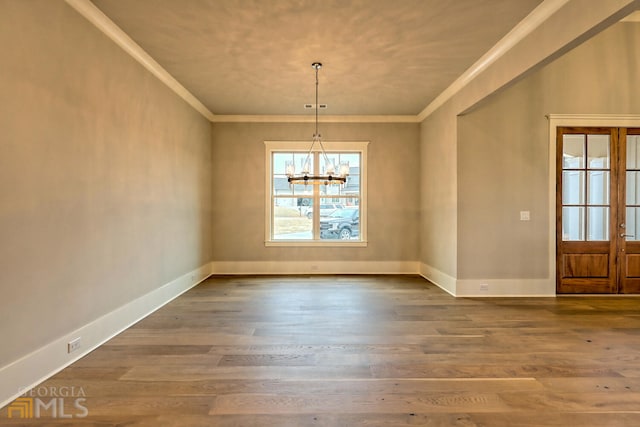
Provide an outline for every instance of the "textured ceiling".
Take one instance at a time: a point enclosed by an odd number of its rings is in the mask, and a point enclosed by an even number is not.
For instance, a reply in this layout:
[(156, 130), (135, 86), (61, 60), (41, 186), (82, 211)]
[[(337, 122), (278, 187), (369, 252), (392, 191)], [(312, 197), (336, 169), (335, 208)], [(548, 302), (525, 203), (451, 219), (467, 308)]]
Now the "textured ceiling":
[(199, 0), (92, 0), (98, 7), (214, 114), (259, 115), (310, 114), (302, 105), (314, 102), (315, 78), (311, 63), (318, 60), (325, 65), (320, 72), (320, 103), (329, 104), (323, 114), (340, 115), (416, 115), (539, 4), (542, 0)]

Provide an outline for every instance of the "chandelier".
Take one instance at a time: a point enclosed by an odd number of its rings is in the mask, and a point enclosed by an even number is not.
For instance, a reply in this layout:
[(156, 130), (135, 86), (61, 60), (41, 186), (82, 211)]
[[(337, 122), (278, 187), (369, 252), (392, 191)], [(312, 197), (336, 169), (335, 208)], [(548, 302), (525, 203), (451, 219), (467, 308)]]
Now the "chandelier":
[[(286, 174), (290, 185), (298, 184), (309, 185), (330, 185), (334, 184), (345, 185), (349, 173), (349, 163), (345, 161), (340, 163), (337, 171), (333, 160), (328, 157), (324, 149), (321, 135), (318, 130), (318, 88), (319, 84), (318, 77), (318, 71), (322, 68), (322, 64), (315, 61), (312, 65), (315, 71), (315, 131), (309, 151), (303, 163), (301, 172), (297, 174), (295, 168), (295, 161), (286, 161)], [(317, 142), (320, 149), (324, 163), (324, 169), (322, 174), (311, 172), (311, 161), (313, 158), (312, 153)]]

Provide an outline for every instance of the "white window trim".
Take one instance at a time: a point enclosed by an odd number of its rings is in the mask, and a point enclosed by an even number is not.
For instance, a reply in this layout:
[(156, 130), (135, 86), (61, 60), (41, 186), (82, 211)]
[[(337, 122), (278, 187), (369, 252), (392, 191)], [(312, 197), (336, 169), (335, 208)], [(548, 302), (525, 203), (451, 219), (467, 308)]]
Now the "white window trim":
[[(271, 240), (272, 203), (272, 179), (273, 173), (271, 160), (273, 152), (283, 152), (298, 151), (307, 152), (311, 145), (311, 141), (264, 141), (265, 147), (265, 246), (324, 247), (364, 247), (368, 245), (367, 234), (367, 148), (370, 141), (322, 141), (325, 151), (330, 152), (361, 152), (360, 169), (361, 182), (360, 187), (360, 240), (356, 241), (322, 240)], [(320, 147), (314, 146), (314, 151), (320, 151)]]

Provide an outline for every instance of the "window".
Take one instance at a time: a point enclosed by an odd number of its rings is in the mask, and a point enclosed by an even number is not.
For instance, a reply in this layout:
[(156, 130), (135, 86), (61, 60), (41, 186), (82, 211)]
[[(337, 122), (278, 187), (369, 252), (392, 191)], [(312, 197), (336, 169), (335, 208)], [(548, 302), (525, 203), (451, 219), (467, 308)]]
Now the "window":
[[(289, 185), (285, 171), (287, 162), (293, 161), (298, 170), (307, 157), (311, 142), (284, 142), (266, 141), (266, 210), (265, 237), (266, 244), (270, 246), (366, 246), (366, 150), (368, 142), (322, 142), (327, 156), (337, 165), (344, 161), (349, 162), (350, 172), (345, 185)], [(322, 171), (322, 152), (314, 147), (311, 162), (311, 171)]]

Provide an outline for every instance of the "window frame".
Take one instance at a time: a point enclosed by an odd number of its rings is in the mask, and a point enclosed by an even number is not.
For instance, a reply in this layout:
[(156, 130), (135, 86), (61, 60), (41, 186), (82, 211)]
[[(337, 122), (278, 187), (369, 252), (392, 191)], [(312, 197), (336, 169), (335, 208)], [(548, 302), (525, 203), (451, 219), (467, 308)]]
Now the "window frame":
[[(282, 152), (287, 153), (291, 152), (308, 153), (311, 143), (310, 141), (264, 141), (265, 149), (265, 246), (324, 247), (364, 247), (368, 245), (367, 236), (367, 151), (369, 141), (323, 141), (324, 150), (328, 153), (360, 153), (360, 180), (359, 217), (360, 227), (358, 240), (321, 239), (311, 240), (285, 240), (281, 239), (273, 240), (272, 235), (273, 214), (272, 210), (274, 194), (273, 183), (273, 166), (272, 161), (274, 153)], [(314, 153), (321, 153), (321, 148), (315, 144), (313, 148)], [(313, 223), (314, 229), (319, 228), (319, 224)], [(320, 196), (318, 200), (325, 198)]]

